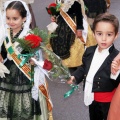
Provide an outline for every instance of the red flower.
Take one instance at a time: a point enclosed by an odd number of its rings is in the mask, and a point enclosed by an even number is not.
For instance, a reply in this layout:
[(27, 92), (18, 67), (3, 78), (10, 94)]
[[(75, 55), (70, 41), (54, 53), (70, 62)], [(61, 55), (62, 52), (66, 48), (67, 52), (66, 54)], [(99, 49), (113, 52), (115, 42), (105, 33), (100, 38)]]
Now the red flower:
[(55, 3), (51, 3), (48, 7), (48, 8), (52, 7), (56, 7), (58, 5)]
[(51, 3), (48, 7), (47, 9), (46, 7), (48, 14), (53, 15), (55, 15), (57, 13), (56, 8), (57, 4), (55, 3)]
[(51, 70), (52, 68), (52, 63), (46, 59), (44, 62), (43, 68), (47, 70)]
[(50, 10), (51, 9), (46, 10), (48, 11), (48, 14), (52, 14)]
[(39, 36), (32, 34), (27, 35), (24, 39), (25, 39), (25, 40), (30, 42), (31, 48), (35, 48), (39, 47), (41, 42), (42, 42), (42, 38), (39, 37)]

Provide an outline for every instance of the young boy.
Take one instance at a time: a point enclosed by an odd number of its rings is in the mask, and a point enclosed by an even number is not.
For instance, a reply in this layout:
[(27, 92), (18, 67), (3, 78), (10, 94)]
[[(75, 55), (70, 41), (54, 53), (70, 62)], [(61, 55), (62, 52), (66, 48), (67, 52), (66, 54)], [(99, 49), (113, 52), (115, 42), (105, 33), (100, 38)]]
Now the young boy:
[(119, 82), (118, 80), (120, 80), (120, 76), (115, 80), (114, 81), (111, 77), (110, 79), (111, 71), (110, 70), (111, 64), (113, 59), (118, 55), (119, 51), (115, 49), (113, 43), (117, 37), (118, 36), (118, 32), (119, 24), (118, 20), (115, 16), (108, 13), (103, 13), (105, 14), (101, 14), (96, 17), (93, 24), (93, 30), (95, 38), (97, 42), (97, 44), (96, 46), (92, 46), (86, 49), (85, 53), (84, 53), (82, 61), (83, 63), (82, 65), (78, 67), (78, 68), (72, 75), (70, 79), (69, 81), (68, 79), (68, 84), (71, 84), (75, 82), (77, 84), (78, 84), (82, 81), (84, 81), (84, 101), (85, 105), (89, 106), (89, 108), (90, 120), (106, 120), (111, 100), (114, 93)]

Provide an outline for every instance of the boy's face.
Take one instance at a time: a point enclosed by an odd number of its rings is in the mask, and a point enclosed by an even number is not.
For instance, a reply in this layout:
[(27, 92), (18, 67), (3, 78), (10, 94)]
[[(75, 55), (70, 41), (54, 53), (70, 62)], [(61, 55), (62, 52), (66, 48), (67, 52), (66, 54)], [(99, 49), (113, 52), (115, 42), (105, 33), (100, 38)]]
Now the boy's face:
[(99, 51), (103, 51), (102, 50), (107, 48), (111, 46), (114, 41), (117, 37), (117, 35), (115, 35), (115, 29), (113, 25), (111, 23), (102, 21), (100, 22), (98, 22), (95, 29), (94, 34), (94, 35), (99, 47)]

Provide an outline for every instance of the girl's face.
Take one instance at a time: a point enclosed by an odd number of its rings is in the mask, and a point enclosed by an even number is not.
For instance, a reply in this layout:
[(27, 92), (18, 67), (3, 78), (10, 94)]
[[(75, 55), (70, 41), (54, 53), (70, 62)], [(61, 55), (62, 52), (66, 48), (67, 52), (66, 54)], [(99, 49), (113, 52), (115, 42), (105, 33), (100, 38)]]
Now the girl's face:
[(115, 35), (115, 29), (113, 25), (111, 23), (102, 21), (100, 22), (98, 22), (95, 29), (94, 34), (94, 35), (99, 47), (99, 51), (103, 51), (102, 50), (107, 48), (111, 46), (114, 41), (117, 37), (117, 35)]
[(18, 32), (22, 27), (22, 25), (26, 18), (22, 18), (22, 17), (19, 12), (18, 10), (14, 9), (7, 9), (6, 14), (6, 22), (9, 27), (14, 31)]

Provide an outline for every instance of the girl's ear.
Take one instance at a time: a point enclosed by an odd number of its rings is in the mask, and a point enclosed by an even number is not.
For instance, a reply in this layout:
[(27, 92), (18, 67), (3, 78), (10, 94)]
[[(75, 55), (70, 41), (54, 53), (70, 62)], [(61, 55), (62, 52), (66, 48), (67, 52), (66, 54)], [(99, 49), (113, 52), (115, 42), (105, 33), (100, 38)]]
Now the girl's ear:
[(24, 23), (26, 21), (26, 17), (24, 17), (23, 20)]

